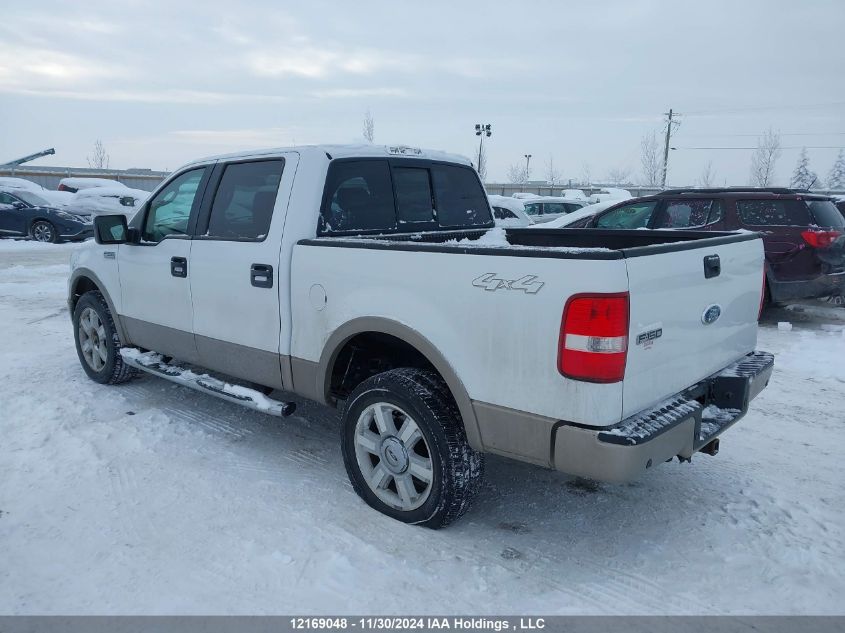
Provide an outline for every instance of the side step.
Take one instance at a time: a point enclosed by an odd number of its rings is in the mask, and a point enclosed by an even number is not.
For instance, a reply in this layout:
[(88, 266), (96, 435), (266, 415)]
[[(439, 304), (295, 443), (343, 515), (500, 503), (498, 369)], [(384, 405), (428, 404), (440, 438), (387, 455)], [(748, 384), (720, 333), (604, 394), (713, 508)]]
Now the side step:
[(137, 369), (166, 379), (177, 384), (212, 395), (236, 404), (258, 411), (281, 417), (287, 417), (295, 411), (297, 405), (293, 402), (284, 402), (273, 399), (256, 390), (246, 387), (228, 383), (205, 374), (199, 374), (173, 363), (166, 363), (160, 354), (153, 352), (142, 352), (135, 348), (121, 348), (120, 353), (125, 363)]

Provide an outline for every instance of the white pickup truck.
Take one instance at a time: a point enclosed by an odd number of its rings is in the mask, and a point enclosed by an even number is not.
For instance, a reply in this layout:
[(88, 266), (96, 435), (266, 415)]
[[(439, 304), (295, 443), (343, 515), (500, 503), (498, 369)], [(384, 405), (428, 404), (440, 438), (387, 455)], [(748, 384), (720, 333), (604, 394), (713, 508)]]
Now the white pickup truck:
[(674, 457), (687, 462), (696, 452), (717, 453), (719, 435), (740, 418), (770, 378), (774, 358), (755, 349), (763, 276), (763, 247), (757, 234), (494, 228), (489, 203), (472, 164), (459, 157), (404, 147), (318, 146), (252, 152), (204, 159), (180, 168), (150, 196), (128, 225), (122, 214), (96, 218), (96, 242), (73, 253), (68, 299), (81, 366), (96, 381), (115, 385), (141, 370), (271, 414), (288, 415), (294, 407), (281, 394), (288, 391), (342, 409), (341, 451), (354, 489), (371, 507), (402, 521), (439, 528), (463, 514), (479, 487), (487, 452), (599, 480), (625, 482)]

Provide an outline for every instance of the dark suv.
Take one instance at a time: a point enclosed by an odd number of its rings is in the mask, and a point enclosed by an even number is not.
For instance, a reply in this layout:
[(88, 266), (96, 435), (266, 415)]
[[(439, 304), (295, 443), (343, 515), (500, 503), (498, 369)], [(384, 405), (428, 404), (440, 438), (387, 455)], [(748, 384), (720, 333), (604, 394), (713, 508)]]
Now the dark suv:
[(767, 296), (771, 302), (780, 303), (795, 300), (845, 294), (845, 220), (830, 198), (803, 191), (780, 188), (723, 188), (719, 189), (686, 189), (668, 190), (656, 195), (628, 200), (568, 226), (573, 228), (580, 227), (614, 229), (676, 229), (711, 231), (733, 231), (743, 229), (762, 233), (765, 248)]

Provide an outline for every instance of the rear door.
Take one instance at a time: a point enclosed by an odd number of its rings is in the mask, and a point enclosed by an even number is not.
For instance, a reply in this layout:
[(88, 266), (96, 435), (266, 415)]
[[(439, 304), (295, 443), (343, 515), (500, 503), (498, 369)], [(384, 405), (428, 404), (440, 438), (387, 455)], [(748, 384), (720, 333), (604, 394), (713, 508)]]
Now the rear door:
[(193, 303), (193, 330), (201, 365), (237, 377), (268, 386), (282, 388), (280, 353), (281, 325), (278, 276), (290, 272), (280, 267), (281, 240), (288, 203), (288, 194), (297, 165), (297, 154), (220, 163), (216, 168), (209, 189), (212, 194), (201, 212), (191, 254), (191, 291)]
[[(653, 247), (651, 253), (626, 258), (630, 297), (630, 321), (627, 363), (624, 382), (624, 416), (631, 415), (666, 398), (712, 374), (754, 349), (756, 343), (757, 321), (763, 278), (763, 246), (759, 238), (720, 244), (720, 237), (705, 240)], [(650, 249), (633, 249), (644, 253)], [(718, 275), (714, 265), (718, 260)], [(680, 247), (688, 250), (671, 250)]]

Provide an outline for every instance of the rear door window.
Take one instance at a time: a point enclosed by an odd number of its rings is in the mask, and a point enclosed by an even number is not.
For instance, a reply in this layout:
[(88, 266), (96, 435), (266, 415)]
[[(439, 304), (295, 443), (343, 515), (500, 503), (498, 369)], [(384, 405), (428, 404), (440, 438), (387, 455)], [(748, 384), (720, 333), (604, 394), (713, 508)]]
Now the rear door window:
[(564, 214), (569, 212), (566, 205), (562, 203), (544, 203), (543, 212), (544, 215), (559, 214)]
[(803, 201), (797, 200), (771, 199), (761, 199), (757, 200), (740, 200), (736, 202), (737, 213), (742, 224), (748, 226), (807, 226), (812, 223), (808, 207)]
[(697, 228), (720, 222), (723, 217), (722, 205), (720, 201), (711, 199), (700, 199), (698, 200), (681, 200), (669, 201), (655, 224), (654, 228)]
[(596, 223), (596, 228), (615, 229), (628, 229), (647, 228), (657, 203), (656, 201), (639, 201), (641, 202), (630, 203), (609, 211), (603, 215), (599, 217)]
[(542, 203), (527, 203), (524, 205), (525, 213), (531, 216), (538, 216), (542, 214)]
[(327, 179), (326, 192), (321, 213), (321, 222), (320, 233), (352, 231), (389, 231), (396, 228), (396, 212), (389, 164), (387, 160), (376, 159), (332, 162)]
[(489, 203), (485, 192), (475, 171), (471, 168), (454, 165), (432, 164), (431, 175), (438, 222), (442, 228), (452, 228), (485, 225), (491, 224), (492, 220)]
[(235, 239), (258, 240), (264, 239), (268, 233), (284, 164), (284, 160), (266, 160), (226, 165), (211, 208), (207, 236), (225, 239)]

